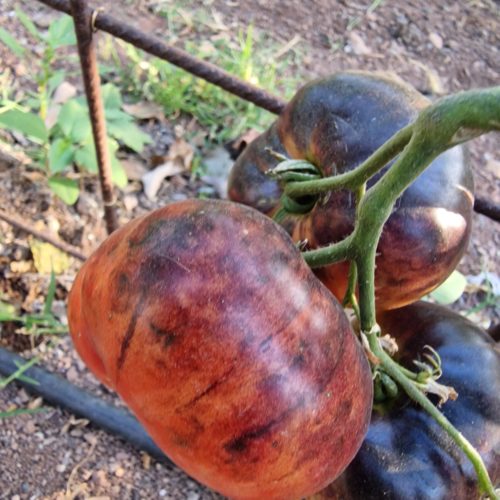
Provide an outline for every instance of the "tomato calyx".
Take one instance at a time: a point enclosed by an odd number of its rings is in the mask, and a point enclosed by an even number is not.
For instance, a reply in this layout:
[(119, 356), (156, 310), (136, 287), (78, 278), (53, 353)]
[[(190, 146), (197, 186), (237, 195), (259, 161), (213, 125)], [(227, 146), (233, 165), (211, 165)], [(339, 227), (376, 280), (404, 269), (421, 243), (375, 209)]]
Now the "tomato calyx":
[(378, 404), (395, 398), (400, 394), (396, 383), (390, 374), (391, 370), (387, 366), (387, 361), (381, 356), (376, 354), (373, 347), (375, 341), (378, 345), (378, 352), (383, 352), (390, 358), (393, 365), (392, 369), (396, 368), (407, 381), (424, 394), (431, 394), (439, 396), (438, 407), (440, 407), (450, 399), (454, 400), (459, 396), (454, 388), (439, 383), (438, 380), (443, 374), (441, 358), (435, 349), (428, 345), (424, 346), (423, 352), (418, 355), (418, 359), (413, 359), (413, 364), (417, 367), (418, 371), (409, 370), (392, 359), (398, 351), (397, 341), (388, 334), (382, 335), (381, 327), (377, 324), (368, 332), (359, 331), (359, 336), (366, 355), (372, 369), (372, 375), (374, 386), (374, 403)]
[(320, 195), (311, 194), (301, 195), (296, 197), (285, 194), (285, 189), (287, 184), (318, 180), (323, 177), (319, 169), (314, 165), (306, 160), (290, 159), (272, 149), (266, 148), (266, 151), (281, 162), (277, 166), (266, 171), (265, 173), (268, 177), (278, 180), (283, 189), (283, 194), (281, 195), (278, 207), (273, 217), (276, 222), (280, 222), (288, 215), (302, 215), (310, 212), (314, 207), (320, 198)]

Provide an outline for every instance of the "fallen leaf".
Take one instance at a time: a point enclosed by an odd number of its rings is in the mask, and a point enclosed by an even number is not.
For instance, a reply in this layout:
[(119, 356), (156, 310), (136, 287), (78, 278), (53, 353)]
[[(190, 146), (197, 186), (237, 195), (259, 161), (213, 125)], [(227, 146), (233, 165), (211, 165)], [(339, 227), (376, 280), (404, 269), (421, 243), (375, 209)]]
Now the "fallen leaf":
[(63, 81), (56, 89), (54, 93), (52, 101), (56, 104), (62, 104), (64, 103), (76, 95), (77, 91), (76, 87), (67, 81)]
[(351, 47), (354, 54), (357, 55), (370, 55), (371, 51), (365, 43), (361, 36), (354, 31), (349, 33), (349, 43)]
[[(495, 295), (500, 295), (500, 276), (492, 272), (486, 271), (480, 273), (477, 275), (468, 275), (466, 276), (468, 284), (472, 286), (473, 291), (480, 290), (486, 290), (491, 289), (491, 292)], [(489, 283), (490, 287), (488, 287), (487, 282)]]
[(42, 407), (43, 401), (42, 397), (38, 397), (32, 400), (31, 400), (27, 407), (32, 410)]
[(156, 118), (158, 120), (162, 119), (164, 115), (163, 110), (160, 106), (154, 103), (145, 101), (141, 101), (135, 104), (124, 104), (122, 107), (124, 111), (136, 118), (140, 120)]
[(183, 165), (186, 170), (190, 170), (194, 154), (194, 150), (191, 145), (181, 138), (177, 138), (170, 147), (167, 156), (167, 160), (174, 161), (179, 161)]
[(143, 175), (142, 179), (145, 194), (149, 200), (154, 201), (164, 179), (171, 176), (176, 175), (185, 171), (184, 165), (174, 161), (169, 161), (159, 166)]
[(120, 160), (122, 165), (129, 180), (141, 180), (143, 176), (147, 173), (147, 170), (143, 162), (142, 162), (135, 157), (128, 157)]
[(23, 274), (31, 271), (32, 269), (32, 263), (29, 261), (14, 261), (10, 263), (10, 270), (14, 273)]
[(56, 274), (60, 274), (67, 270), (70, 266), (72, 261), (70, 256), (48, 243), (42, 242), (33, 237), (29, 237), (28, 241), (33, 257), (35, 267), (40, 274), (50, 274), (52, 271)]

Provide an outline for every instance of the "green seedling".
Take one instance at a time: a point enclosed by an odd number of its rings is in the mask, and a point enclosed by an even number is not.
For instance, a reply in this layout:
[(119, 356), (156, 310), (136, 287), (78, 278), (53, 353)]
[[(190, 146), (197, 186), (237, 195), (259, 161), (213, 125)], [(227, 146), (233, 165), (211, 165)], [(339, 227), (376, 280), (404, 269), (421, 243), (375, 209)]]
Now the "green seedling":
[[(37, 79), (37, 93), (31, 93), (22, 104), (10, 99), (4, 94), (0, 104), (0, 126), (20, 132), (37, 146), (31, 152), (34, 163), (47, 173), (49, 186), (56, 195), (68, 204), (74, 204), (78, 199), (80, 187), (79, 183), (80, 171), (96, 175), (98, 170), (90, 120), (85, 99), (81, 96), (69, 99), (61, 107), (54, 125), (47, 126), (48, 111), (54, 107), (54, 92), (65, 79), (67, 75), (65, 70), (54, 68), (60, 48), (76, 44), (72, 18), (64, 15), (51, 24), (46, 34), (41, 34), (29, 18), (20, 8), (15, 9), (19, 19), (28, 33), (39, 42), (43, 44), (44, 48)], [(137, 127), (131, 116), (122, 110), (122, 98), (119, 89), (112, 84), (107, 84), (102, 87), (108, 137), (108, 147), (111, 159), (112, 179), (116, 186), (123, 188), (127, 182), (126, 174), (116, 154), (121, 145), (140, 153), (145, 144), (151, 142), (151, 138)], [(0, 32), (0, 42), (4, 43), (18, 56), (29, 57), (27, 49), (19, 50), (10, 43), (10, 39)], [(37, 63), (31, 54), (30, 63)]]

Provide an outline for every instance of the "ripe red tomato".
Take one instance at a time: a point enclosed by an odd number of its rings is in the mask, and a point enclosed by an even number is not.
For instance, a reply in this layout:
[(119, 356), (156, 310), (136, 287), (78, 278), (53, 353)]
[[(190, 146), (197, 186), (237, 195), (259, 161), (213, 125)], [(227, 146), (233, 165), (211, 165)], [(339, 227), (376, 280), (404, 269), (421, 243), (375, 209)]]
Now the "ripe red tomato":
[(228, 202), (191, 200), (166, 206), (115, 231), (83, 265), (70, 292), (68, 312), (71, 334), (78, 352), (99, 379), (118, 392), (165, 453), (191, 476), (230, 497), (245, 499), (300, 498), (322, 488), (341, 473), (357, 452), (368, 426), (372, 403), (371, 369), (340, 305), (308, 268), (286, 232), (267, 217), (250, 208)]
[[(405, 395), (398, 400), (374, 412), (367, 436), (357, 456), (340, 478), (314, 498), (317, 500), (331, 498), (350, 500), (389, 498), (395, 500), (420, 498), (465, 500), (479, 498), (476, 475), (469, 461), (437, 423), (422, 409), (411, 403)], [(417, 359), (427, 344), (436, 349), (442, 360), (443, 375), (438, 382), (455, 388), (459, 398), (444, 404), (441, 410), (458, 430), (465, 435), (482, 456), (493, 483), (498, 485), (500, 478), (500, 352), (491, 338), (486, 333), (461, 316), (443, 307), (421, 302), (403, 308), (385, 313), (379, 317), (382, 328), (395, 337), (400, 349), (400, 362), (409, 368), (414, 369), (413, 360)]]
[[(313, 81), (300, 90), (269, 129), (247, 147), (235, 164), (229, 180), (229, 195), (232, 200), (252, 206), (270, 215), (276, 211), (282, 190), (277, 181), (265, 175), (266, 171), (276, 166), (278, 161), (267, 148), (291, 158), (307, 160), (316, 165), (325, 177), (353, 170), (395, 133), (412, 121), (429, 102), (412, 87), (397, 80), (376, 74), (353, 72), (337, 74), (329, 78)], [(417, 300), (440, 284), (456, 266), (466, 248), (470, 232), (473, 201), (473, 184), (471, 172), (462, 149), (458, 147), (444, 153), (410, 186), (397, 202), (395, 209), (385, 226), (378, 248), (375, 283), (377, 308), (383, 310), (399, 307)], [(328, 198), (319, 200), (309, 213), (287, 218), (283, 223), (295, 241), (307, 240), (310, 248), (317, 248), (341, 240), (353, 230), (355, 210), (354, 196), (349, 190), (334, 191)], [(340, 301), (346, 292), (348, 264), (340, 263), (317, 269), (317, 275)], [(378, 175), (369, 184), (376, 182)]]

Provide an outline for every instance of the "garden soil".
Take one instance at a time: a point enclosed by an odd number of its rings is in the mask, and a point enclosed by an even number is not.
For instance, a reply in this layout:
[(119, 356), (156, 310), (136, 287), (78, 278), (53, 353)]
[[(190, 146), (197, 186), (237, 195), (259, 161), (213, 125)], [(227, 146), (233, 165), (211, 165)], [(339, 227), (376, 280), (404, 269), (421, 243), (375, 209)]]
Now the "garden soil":
[[(429, 2), (302, 0), (271, 1), (211, 0), (178, 2), (186, 18), (198, 8), (205, 9), (215, 29), (235, 37), (251, 23), (256, 31), (265, 31), (275, 40), (282, 53), (294, 51), (295, 61), (288, 71), (307, 75), (303, 81), (345, 69), (361, 69), (391, 71), (411, 82), (421, 91), (432, 96), (478, 87), (498, 85), (500, 78), (500, 3), (490, 0), (473, 0)], [(22, 408), (44, 408), (42, 412), (0, 420), (0, 499), (70, 499), (74, 498), (127, 499), (207, 499), (219, 497), (175, 468), (158, 462), (125, 442), (60, 409), (51, 407), (13, 383), (0, 391), (0, 411)], [(96, 180), (83, 179), (85, 188), (76, 207), (67, 207), (52, 196), (41, 173), (24, 167), (22, 155), (0, 155), (0, 207), (35, 227), (52, 232), (88, 254), (105, 236)], [(27, 311), (40, 310), (50, 278), (39, 273), (34, 263), (32, 239), (25, 233), (0, 221), (0, 295)], [(13, 332), (15, 325), (4, 324), (1, 331), (0, 342), (28, 357), (39, 353), (42, 365), (112, 404), (121, 405), (118, 398), (99, 385), (76, 355), (67, 336), (52, 347)], [(499, 226), (482, 216), (475, 215), (472, 239), (467, 255), (460, 267), (466, 275), (489, 271), (498, 280), (500, 239)], [(186, 175), (179, 175), (164, 184), (155, 202), (149, 201), (141, 191), (140, 182), (132, 181), (127, 191), (120, 196), (120, 218), (122, 222), (168, 201), (196, 195), (203, 183)], [(500, 159), (499, 136), (491, 134), (471, 142), (470, 152), (478, 194), (500, 203)], [(155, 13), (167, 1), (109, 1), (91, 3), (142, 29), (162, 37), (167, 31), (166, 21)], [(37, 2), (0, 0), (0, 25), (16, 33), (22, 42), (24, 34), (14, 9), (18, 4), (36, 20), (41, 30), (57, 15)], [(0, 44), (0, 74), (9, 69), (20, 86), (33, 84), (31, 70)], [(75, 261), (59, 278), (54, 305), (58, 318), (64, 319), (66, 296), (79, 263)], [(173, 127), (165, 123), (148, 130), (159, 143), (166, 138), (166, 148), (174, 141)], [(474, 317), (486, 326), (500, 322), (495, 309), (489, 308)], [(477, 303), (477, 294), (466, 295), (457, 306), (463, 310)], [(12, 140), (22, 145), (23, 139), (1, 131), (3, 140)]]

